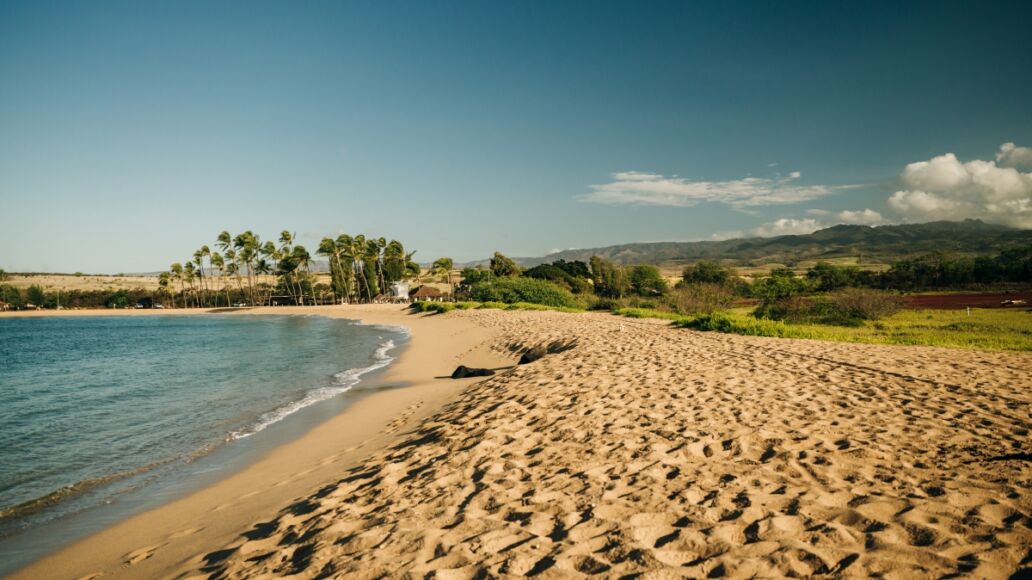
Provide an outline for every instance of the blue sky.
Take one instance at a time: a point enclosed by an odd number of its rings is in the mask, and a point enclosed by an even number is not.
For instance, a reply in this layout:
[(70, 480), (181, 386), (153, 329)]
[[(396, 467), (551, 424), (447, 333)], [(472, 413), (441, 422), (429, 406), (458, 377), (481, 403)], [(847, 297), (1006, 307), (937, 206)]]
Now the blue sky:
[(513, 256), (542, 255), (554, 249), (633, 242), (801, 232), (836, 223), (889, 223), (974, 217), (1032, 228), (1032, 88), (1029, 3), (934, 3), (392, 2), (80, 2), (4, 2), (0, 4), (0, 267), (13, 271), (150, 272), (187, 257), (222, 230), (251, 229), (268, 238), (287, 228), (312, 245), (325, 234), (366, 233), (401, 239), (424, 262), (446, 254), (462, 262), (498, 250)]

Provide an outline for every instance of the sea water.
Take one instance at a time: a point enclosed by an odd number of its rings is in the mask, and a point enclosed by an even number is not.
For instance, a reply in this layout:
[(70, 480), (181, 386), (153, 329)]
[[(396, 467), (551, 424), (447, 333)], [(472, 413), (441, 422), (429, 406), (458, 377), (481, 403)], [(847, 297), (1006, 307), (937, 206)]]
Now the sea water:
[[(0, 574), (26, 563), (48, 547), (36, 539), (19, 542), (17, 537), (36, 535), (54, 542), (92, 531), (125, 515), (129, 506), (150, 507), (149, 494), (156, 497), (184, 487), (183, 482), (239, 464), (240, 455), (270, 447), (270, 432), (282, 423), (280, 437), (298, 434), (328, 414), (317, 410), (321, 405), (338, 412), (342, 393), (352, 390), (365, 377), (388, 364), (405, 335), (396, 329), (360, 325), (350, 321), (312, 316), (164, 316), (0, 318)], [(75, 521), (74, 530), (60, 527), (62, 520)], [(39, 533), (49, 527), (62, 533)]]

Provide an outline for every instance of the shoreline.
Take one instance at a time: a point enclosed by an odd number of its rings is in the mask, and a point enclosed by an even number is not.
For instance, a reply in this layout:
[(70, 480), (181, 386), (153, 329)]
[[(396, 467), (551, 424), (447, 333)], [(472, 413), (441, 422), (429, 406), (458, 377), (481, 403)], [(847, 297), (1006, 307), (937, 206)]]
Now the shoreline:
[[(858, 576), (923, 577), (954, 575), (1001, 578), (1029, 570), (1027, 554), (1032, 544), (1032, 463), (1027, 460), (1029, 390), (1025, 388), (1029, 354), (1008, 352), (975, 352), (931, 347), (854, 344), (697, 332), (673, 328), (662, 321), (546, 311), (463, 310), (443, 315), (407, 315), (401, 308), (340, 308), (340, 316), (375, 323), (402, 322), (422, 345), (403, 354), (408, 370), (392, 375), (432, 387), (380, 391), (388, 404), (370, 405), (370, 396), (302, 438), (337, 450), (285, 444), (264, 458), (284, 473), (256, 466), (196, 494), (134, 518), (21, 571), (21, 577), (347, 577), (470, 577), (625, 575), (716, 577)], [(452, 363), (499, 366), (527, 347), (550, 346), (541, 359), (463, 384), (426, 378), (446, 373)], [(417, 349), (431, 358), (411, 357)]]
[[(440, 408), (462, 388), (478, 379), (455, 380), (439, 378), (448, 375), (460, 363), (495, 367), (513, 362), (479, 347), (496, 333), (463, 320), (450, 319), (424, 320), (427, 315), (412, 315), (400, 305), (338, 306), (242, 309), (234, 312), (219, 311), (219, 315), (315, 315), (352, 320), (362, 324), (400, 327), (410, 334), (404, 351), (372, 382), (365, 386), (371, 390), (335, 416), (315, 425), (294, 440), (275, 447), (243, 467), (187, 495), (136, 514), (48, 554), (11, 574), (10, 578), (59, 577), (167, 577), (216, 546), (228, 543), (261, 518), (272, 519), (284, 505), (338, 478), (342, 471), (363, 457), (386, 446), (417, 421)], [(70, 316), (199, 315), (211, 309), (181, 309), (164, 311), (135, 310), (28, 311), (4, 315), (39, 317)]]

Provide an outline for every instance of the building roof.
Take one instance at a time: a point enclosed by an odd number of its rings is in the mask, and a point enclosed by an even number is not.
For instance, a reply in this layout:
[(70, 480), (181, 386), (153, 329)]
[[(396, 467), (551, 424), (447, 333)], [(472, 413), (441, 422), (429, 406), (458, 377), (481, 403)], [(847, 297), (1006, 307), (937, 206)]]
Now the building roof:
[(410, 293), (410, 298), (434, 298), (442, 296), (442, 292), (434, 287), (422, 285)]

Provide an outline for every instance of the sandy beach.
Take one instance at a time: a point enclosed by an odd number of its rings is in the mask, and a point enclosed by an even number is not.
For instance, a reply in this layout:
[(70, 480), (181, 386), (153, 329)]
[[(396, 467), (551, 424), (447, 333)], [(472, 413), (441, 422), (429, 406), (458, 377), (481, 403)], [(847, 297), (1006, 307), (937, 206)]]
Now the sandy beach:
[[(956, 574), (1004, 579), (1028, 564), (1032, 544), (1032, 467), (1029, 462), (1029, 355), (759, 338), (676, 330), (659, 321), (549, 312), (459, 311), (439, 316), (411, 316), (395, 306), (282, 309), (408, 326), (413, 340), (382, 382), (409, 385), (377, 393), (220, 483), (96, 534), (15, 574), (15, 578), (153, 577), (439, 577), (541, 576), (760, 577), (829, 575), (928, 578)], [(439, 380), (457, 364), (500, 366), (514, 363), (521, 348), (552, 343), (570, 347), (486, 379)]]
[[(138, 578), (173, 576), (192, 557), (236, 538), (240, 530), (247, 529), (259, 513), (273, 518), (284, 505), (335, 479), (343, 469), (382, 447), (442, 405), (474, 379), (458, 380), (435, 378), (449, 375), (459, 361), (485, 366), (511, 364), (511, 357), (492, 352), (486, 347), (496, 330), (456, 319), (429, 319), (411, 315), (400, 306), (350, 306), (318, 308), (272, 308), (240, 310), (237, 315), (290, 314), (320, 315), (361, 320), (366, 323), (408, 327), (412, 335), (403, 354), (376, 382), (385, 386), (397, 386), (364, 397), (340, 415), (320, 425), (296, 441), (284, 445), (238, 473), (182, 499), (128, 519), (111, 528), (87, 538), (13, 574), (15, 578), (76, 578), (96, 575)], [(205, 309), (178, 309), (174, 310), (113, 310), (29, 311), (5, 313), (0, 316), (204, 315)]]

